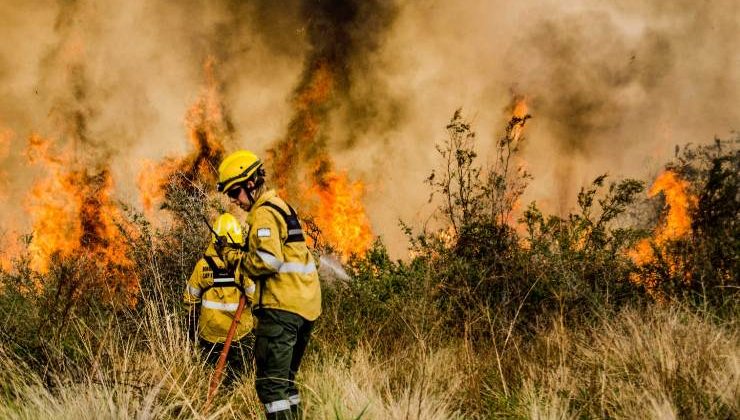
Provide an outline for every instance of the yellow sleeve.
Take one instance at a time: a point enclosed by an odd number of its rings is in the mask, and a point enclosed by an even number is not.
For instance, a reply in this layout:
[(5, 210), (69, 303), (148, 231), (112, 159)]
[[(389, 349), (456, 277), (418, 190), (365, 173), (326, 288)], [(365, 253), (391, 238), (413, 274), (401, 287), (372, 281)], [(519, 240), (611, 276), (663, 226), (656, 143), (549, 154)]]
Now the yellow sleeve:
[(201, 296), (203, 289), (212, 283), (212, 273), (205, 260), (200, 259), (196, 265), (187, 283), (184, 294), (184, 303), (189, 307), (193, 307), (201, 302)]
[(282, 249), (282, 232), (287, 231), (287, 227), (283, 227), (284, 222), (281, 217), (266, 207), (261, 207), (256, 210), (253, 224), (250, 228), (248, 240), (248, 249), (243, 255), (241, 261), (241, 266), (245, 274), (252, 278), (277, 273), (282, 265), (284, 260)]
[(253, 281), (238, 268), (236, 274), (236, 282), (242, 286), (250, 306), (253, 301), (253, 299), (256, 288), (254, 281)]

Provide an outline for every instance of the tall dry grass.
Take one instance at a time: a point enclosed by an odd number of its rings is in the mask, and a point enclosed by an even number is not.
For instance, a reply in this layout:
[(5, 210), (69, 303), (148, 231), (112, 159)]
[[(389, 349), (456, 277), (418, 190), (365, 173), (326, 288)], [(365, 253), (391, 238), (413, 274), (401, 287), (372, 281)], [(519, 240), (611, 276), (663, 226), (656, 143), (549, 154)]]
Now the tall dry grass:
[(537, 343), (521, 356), (522, 380), (521, 392), (522, 403), (518, 410), (521, 415), (536, 418), (612, 417), (627, 418), (728, 418), (740, 415), (740, 339), (736, 325), (721, 325), (709, 317), (674, 308), (654, 308), (644, 311), (626, 310), (615, 318), (602, 320), (593, 328), (577, 331), (569, 330), (556, 320), (549, 330), (537, 337)]
[[(635, 418), (728, 418), (740, 416), (740, 337), (735, 323), (723, 323), (709, 316), (675, 306), (624, 310), (615, 317), (602, 319), (590, 327), (581, 326), (569, 327), (559, 318), (527, 340), (514, 340), (511, 348), (497, 358), (494, 348), (502, 349), (502, 343), (479, 343), (475, 348), (461, 339), (439, 345), (420, 342), (389, 354), (378, 354), (373, 348), (362, 344), (352, 350), (332, 353), (313, 349), (299, 376), (308, 419), (434, 419), (511, 417), (532, 418), (571, 418), (594, 417)], [(148, 301), (136, 334), (123, 335), (119, 326), (112, 324), (105, 339), (85, 349), (79, 367), (85, 374), (43, 380), (21, 360), (1, 348), (0, 370), (3, 393), (0, 417), (12, 419), (237, 418), (257, 418), (262, 411), (253, 388), (253, 377), (248, 373), (231, 389), (220, 391), (209, 413), (204, 412), (210, 369), (201, 362), (175, 310), (157, 301)], [(323, 340), (320, 329), (316, 341)]]

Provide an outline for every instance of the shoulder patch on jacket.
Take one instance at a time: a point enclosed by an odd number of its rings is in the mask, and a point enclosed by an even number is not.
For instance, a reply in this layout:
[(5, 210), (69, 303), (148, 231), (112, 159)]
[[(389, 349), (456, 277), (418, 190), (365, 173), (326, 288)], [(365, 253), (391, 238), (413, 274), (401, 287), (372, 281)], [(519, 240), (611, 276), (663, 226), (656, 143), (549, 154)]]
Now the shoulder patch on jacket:
[(259, 228), (257, 231), (257, 237), (263, 238), (261, 237), (270, 237), (271, 235), (271, 229), (269, 228)]

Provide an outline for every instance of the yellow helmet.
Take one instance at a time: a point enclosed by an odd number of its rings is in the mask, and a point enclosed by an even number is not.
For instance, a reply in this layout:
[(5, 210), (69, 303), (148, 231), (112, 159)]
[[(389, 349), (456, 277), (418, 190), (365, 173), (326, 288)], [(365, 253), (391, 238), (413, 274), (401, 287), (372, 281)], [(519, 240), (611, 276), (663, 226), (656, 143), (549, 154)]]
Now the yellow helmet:
[(218, 170), (219, 174), (219, 181), (217, 184), (217, 190), (220, 192), (227, 192), (234, 184), (246, 181), (261, 169), (262, 163), (258, 157), (250, 151), (244, 150), (239, 150), (226, 157), (221, 163)]
[[(236, 217), (229, 213), (222, 213), (214, 222), (213, 229), (218, 235), (226, 238), (229, 243), (241, 245), (243, 241), (242, 227)], [(212, 233), (212, 242), (216, 243), (216, 237)]]

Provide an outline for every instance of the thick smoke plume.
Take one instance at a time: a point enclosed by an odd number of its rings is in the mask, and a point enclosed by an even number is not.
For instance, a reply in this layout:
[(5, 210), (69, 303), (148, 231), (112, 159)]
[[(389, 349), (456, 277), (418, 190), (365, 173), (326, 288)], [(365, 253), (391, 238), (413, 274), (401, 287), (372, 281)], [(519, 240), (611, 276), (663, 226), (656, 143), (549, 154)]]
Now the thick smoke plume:
[[(349, 181), (346, 175), (335, 171), (331, 150), (330, 116), (342, 106), (355, 121), (341, 121), (352, 126), (345, 133), (344, 145), (353, 145), (357, 135), (365, 133), (371, 125), (370, 116), (378, 113), (372, 110), (377, 106), (375, 98), (386, 98), (385, 92), (379, 92), (374, 96), (367, 96), (362, 104), (352, 96), (354, 85), (372, 82), (358, 77), (359, 70), (368, 68), (365, 58), (377, 50), (395, 14), (394, 8), (377, 1), (328, 1), (324, 2), (304, 1), (301, 6), (302, 18), (305, 23), (309, 47), (303, 73), (293, 96), (293, 113), (285, 136), (267, 152), (279, 188), (286, 194), (295, 198), (316, 217), (315, 221), (328, 242), (346, 256), (365, 251), (372, 242), (372, 234), (364, 206), (364, 187), (361, 183)], [(308, 174), (309, 184), (302, 181)]]
[(478, 133), (481, 156), (485, 158), (504, 127), (511, 94), (526, 95), (533, 119), (529, 122), (524, 157), (534, 180), (523, 200), (536, 199), (550, 211), (565, 212), (572, 207), (577, 189), (601, 172), (629, 176), (652, 176), (678, 143), (709, 141), (738, 127), (740, 86), (738, 2), (689, 0), (537, 2), (472, 1), (466, 2), (321, 1), (255, 2), (189, 0), (185, 2), (80, 0), (76, 1), (0, 2), (0, 132), (13, 132), (6, 157), (0, 156), (2, 209), (10, 228), (26, 233), (31, 227), (20, 206), (39, 173), (21, 156), (30, 134), (38, 132), (64, 148), (71, 144), (76, 161), (94, 173), (109, 166), (115, 197), (131, 204), (141, 200), (136, 182), (142, 158), (158, 162), (168, 155), (180, 159), (192, 150), (185, 121), (189, 109), (201, 98), (204, 81), (203, 62), (214, 56), (214, 82), (227, 115), (231, 144), (224, 144), (224, 152), (243, 147), (271, 157), (271, 177), (298, 196), (311, 191), (328, 174), (344, 174), (348, 186), (364, 180), (364, 206), (375, 234), (383, 235), (398, 256), (405, 251), (396, 220), (423, 221), (431, 210), (422, 181), (435, 162), (435, 149), (454, 110), (462, 106)]
[(281, 189), (296, 185), (303, 168), (307, 167), (315, 184), (326, 187), (325, 174), (332, 171), (333, 165), (330, 153), (330, 114), (343, 106), (353, 121), (341, 121), (352, 126), (344, 131), (344, 139), (333, 139), (351, 145), (359, 134), (365, 133), (372, 124), (371, 118), (378, 114), (379, 102), (387, 98), (387, 93), (382, 91), (360, 98), (352, 97), (357, 86), (372, 82), (362, 78), (362, 72), (370, 69), (366, 59), (377, 51), (396, 14), (395, 7), (390, 2), (374, 1), (304, 1), (301, 5), (301, 18), (305, 25), (306, 37), (309, 44), (302, 75), (292, 99), (294, 110), (285, 136), (268, 151)]

